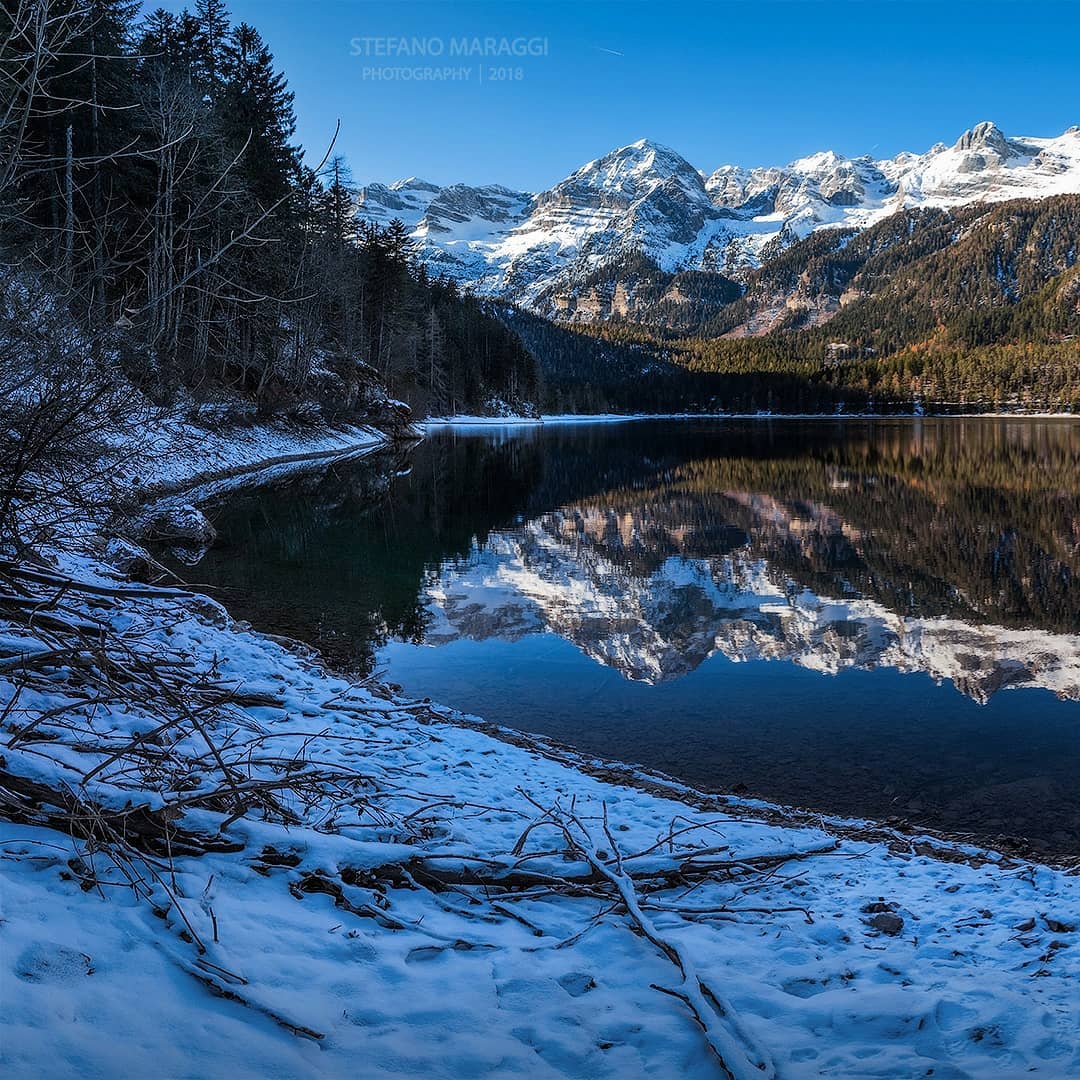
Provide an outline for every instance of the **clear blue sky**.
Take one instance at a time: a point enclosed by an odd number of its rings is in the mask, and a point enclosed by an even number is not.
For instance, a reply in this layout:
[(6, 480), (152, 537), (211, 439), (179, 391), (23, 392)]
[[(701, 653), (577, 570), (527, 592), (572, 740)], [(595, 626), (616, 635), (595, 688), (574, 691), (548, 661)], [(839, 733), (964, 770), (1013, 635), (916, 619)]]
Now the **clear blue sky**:
[[(337, 149), (347, 156), (357, 183), (416, 175), (438, 182), (499, 182), (525, 190), (539, 190), (615, 146), (646, 137), (671, 146), (705, 171), (723, 164), (778, 165), (819, 149), (887, 157), (903, 149), (922, 151), (938, 140), (950, 142), (979, 120), (994, 120), (1009, 134), (1051, 135), (1080, 121), (1080, 0), (972, 0), (924, 2), (905, 0), (767, 0), (703, 3), (600, 0), (414, 2), (410, 0), (227, 0), (234, 21), (250, 21), (263, 33), (295, 92), (300, 139), (313, 157), (320, 157), (339, 117), (343, 123)], [(450, 56), (454, 43), (479, 37), (546, 39), (546, 55), (518, 57)], [(372, 69), (471, 68), (470, 78), (437, 82), (397, 76), (374, 79)], [(479, 81), (479, 66), (514, 69), (508, 82)], [(411, 55), (377, 55), (395, 48), (388, 40), (404, 38)], [(169, 0), (164, 5), (175, 11), (185, 4)]]

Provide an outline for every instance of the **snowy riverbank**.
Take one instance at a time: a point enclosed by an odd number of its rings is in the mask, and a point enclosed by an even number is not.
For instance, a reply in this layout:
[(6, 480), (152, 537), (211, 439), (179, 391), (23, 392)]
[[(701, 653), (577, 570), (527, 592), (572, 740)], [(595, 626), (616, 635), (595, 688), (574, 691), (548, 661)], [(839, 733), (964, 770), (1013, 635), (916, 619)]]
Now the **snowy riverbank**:
[[(13, 1076), (461, 1077), (494, 1076), (902, 1076), (1069, 1075), (1080, 1071), (1080, 875), (744, 800), (703, 796), (628, 769), (581, 763), (550, 744), (502, 733), (428, 703), (404, 702), (377, 685), (354, 685), (323, 668), (311, 654), (254, 632), (203, 596), (128, 586), (93, 556), (54, 550), (52, 565), (6, 566), (7, 591), (21, 598), (0, 632), (0, 686), (3, 890), (0, 1059)], [(257, 434), (235, 451), (226, 445), (139, 477), (155, 493), (305, 452)]]

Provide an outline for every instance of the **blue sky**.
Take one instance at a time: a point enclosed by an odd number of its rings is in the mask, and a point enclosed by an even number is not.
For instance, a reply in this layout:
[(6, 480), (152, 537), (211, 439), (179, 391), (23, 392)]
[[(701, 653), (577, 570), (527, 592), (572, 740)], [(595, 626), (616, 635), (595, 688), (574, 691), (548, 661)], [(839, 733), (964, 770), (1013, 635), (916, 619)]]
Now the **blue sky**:
[[(938, 140), (949, 142), (981, 119), (994, 120), (1009, 134), (1051, 135), (1080, 122), (1080, 0), (981, 0), (918, 2), (907, 0), (767, 0), (703, 3), (600, 0), (414, 2), (410, 0), (227, 0), (234, 21), (250, 21), (263, 33), (295, 92), (301, 142), (317, 160), (341, 117), (338, 150), (347, 156), (357, 183), (418, 175), (436, 182), (499, 182), (529, 191), (549, 186), (585, 161), (643, 136), (674, 147), (699, 168), (710, 170), (724, 163), (772, 166), (820, 149), (888, 157), (902, 149), (922, 151)], [(450, 56), (454, 48), (487, 49), (480, 39), (526, 39), (546, 56)], [(454, 68), (457, 78), (434, 81), (415, 72), (424, 68)]]

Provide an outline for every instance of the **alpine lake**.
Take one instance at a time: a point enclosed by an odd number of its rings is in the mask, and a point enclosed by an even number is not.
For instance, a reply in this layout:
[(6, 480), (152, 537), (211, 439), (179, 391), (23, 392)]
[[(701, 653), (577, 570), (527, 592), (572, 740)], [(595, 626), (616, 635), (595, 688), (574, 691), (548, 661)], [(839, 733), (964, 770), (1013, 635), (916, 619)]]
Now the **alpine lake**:
[(736, 793), (823, 812), (896, 821), (987, 841), (1013, 837), (1040, 854), (1080, 854), (1080, 422), (1019, 418), (670, 420), (433, 428), (422, 442), (318, 466), (206, 507), (220, 537), (209, 551), (168, 551), (164, 557), (187, 580), (203, 585), (255, 628), (310, 642), (336, 667), (386, 679), (414, 698), (427, 698), (511, 728), (542, 734), (590, 755), (638, 764), (707, 791)]

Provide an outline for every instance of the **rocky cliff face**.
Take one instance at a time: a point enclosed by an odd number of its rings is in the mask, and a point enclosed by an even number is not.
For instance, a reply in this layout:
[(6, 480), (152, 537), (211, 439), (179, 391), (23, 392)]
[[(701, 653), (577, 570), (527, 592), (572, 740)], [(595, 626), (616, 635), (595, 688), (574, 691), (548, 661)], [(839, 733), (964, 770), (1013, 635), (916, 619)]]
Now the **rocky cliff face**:
[[(673, 150), (643, 139), (588, 163), (545, 192), (519, 193), (496, 185), (477, 187), (457, 184), (442, 188), (414, 178), (389, 185), (371, 184), (359, 192), (357, 217), (383, 224), (398, 216), (410, 229), (420, 257), (432, 269), (484, 294), (514, 300), (539, 312), (587, 321), (633, 314), (632, 294), (644, 277), (638, 257), (651, 265), (650, 273), (707, 272), (742, 281), (749, 272), (815, 231), (840, 227), (859, 231), (908, 207), (954, 207), (969, 203), (1080, 192), (1080, 126), (1053, 138), (1011, 138), (985, 121), (962, 135), (953, 145), (937, 144), (924, 154), (902, 153), (891, 159), (845, 158), (829, 150), (794, 161), (789, 166), (748, 169), (726, 164), (706, 176)], [(611, 279), (607, 295), (591, 280), (599, 273)]]

